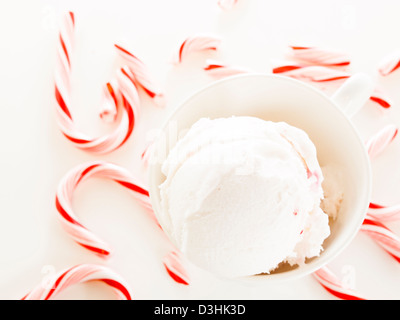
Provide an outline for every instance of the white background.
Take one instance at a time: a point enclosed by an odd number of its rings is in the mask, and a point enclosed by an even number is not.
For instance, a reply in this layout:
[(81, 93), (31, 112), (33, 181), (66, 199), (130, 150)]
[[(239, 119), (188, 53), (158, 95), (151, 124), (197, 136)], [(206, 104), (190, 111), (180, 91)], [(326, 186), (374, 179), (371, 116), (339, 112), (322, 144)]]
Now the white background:
[[(168, 249), (159, 232), (127, 190), (111, 182), (98, 179), (89, 180), (75, 193), (74, 207), (82, 222), (111, 244), (114, 250), (109, 260), (105, 262), (79, 246), (68, 237), (59, 224), (54, 203), (55, 190), (62, 176), (74, 166), (86, 161), (100, 159), (108, 160), (125, 167), (145, 182), (146, 173), (139, 159), (145, 145), (148, 131), (159, 126), (173, 107), (202, 86), (212, 81), (201, 70), (206, 56), (258, 71), (271, 72), (271, 59), (282, 59), (289, 44), (309, 44), (341, 50), (350, 54), (352, 59), (352, 71), (364, 71), (378, 81), (394, 102), (392, 109), (384, 110), (369, 102), (353, 120), (365, 140), (389, 122), (400, 125), (400, 71), (383, 80), (377, 76), (376, 65), (384, 55), (399, 47), (400, 1), (310, 0), (298, 1), (240, 0), (236, 10), (229, 12), (222, 12), (214, 0), (44, 1), (19, 1), (0, 2), (0, 140), (1, 146), (0, 169), (0, 299), (18, 299), (54, 272), (81, 263), (100, 263), (110, 266), (127, 280), (136, 299), (326, 299), (333, 298), (311, 276), (279, 284), (261, 283), (257, 286), (217, 279), (193, 267), (189, 268), (192, 281), (188, 287), (174, 283), (167, 275), (160, 261)], [(111, 77), (117, 65), (113, 44), (117, 42), (124, 43), (146, 62), (157, 79), (166, 89), (169, 104), (165, 110), (157, 109), (143, 96), (142, 115), (132, 136), (124, 146), (112, 154), (96, 157), (74, 148), (61, 134), (55, 121), (55, 104), (53, 78), (60, 17), (67, 10), (75, 11), (76, 22), (76, 51), (73, 57), (73, 105), (71, 111), (80, 129), (95, 136), (110, 129), (97, 118), (101, 85)], [(364, 234), (358, 234), (352, 243), (329, 266), (342, 280), (351, 285), (364, 297), (375, 299), (400, 299), (400, 265)], [(389, 205), (400, 202), (400, 143), (398, 138), (380, 157), (373, 161), (373, 201)], [(169, 63), (170, 56), (187, 36), (203, 32), (219, 35), (224, 41), (218, 54), (195, 55), (184, 65), (174, 69)], [(74, 286), (57, 297), (64, 299), (114, 298), (104, 284), (91, 283)], [(400, 235), (400, 223), (389, 223), (389, 227)]]

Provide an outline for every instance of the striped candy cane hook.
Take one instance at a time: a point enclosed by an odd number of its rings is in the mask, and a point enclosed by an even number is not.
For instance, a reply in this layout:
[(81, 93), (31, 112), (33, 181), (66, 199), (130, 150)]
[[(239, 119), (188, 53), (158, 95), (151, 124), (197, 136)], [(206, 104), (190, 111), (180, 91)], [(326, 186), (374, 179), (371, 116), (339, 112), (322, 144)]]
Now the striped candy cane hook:
[(70, 11), (64, 18), (60, 31), (58, 47), (58, 57), (55, 72), (55, 95), (57, 103), (56, 114), (58, 124), (64, 136), (78, 148), (93, 153), (102, 154), (110, 152), (118, 148), (124, 144), (130, 136), (133, 130), (135, 119), (138, 115), (138, 109), (140, 104), (135, 83), (122, 78), (126, 77), (123, 72), (118, 75), (118, 83), (122, 82), (129, 83), (122, 89), (114, 82), (107, 83), (103, 90), (105, 105), (100, 115), (103, 118), (108, 121), (117, 119), (117, 114), (121, 114), (120, 121), (114, 130), (107, 135), (95, 138), (89, 136), (81, 132), (77, 127), (74, 121), (70, 110), (71, 106), (71, 90), (70, 86), (71, 68), (71, 57), (73, 49), (75, 22), (74, 14)]
[(129, 287), (121, 277), (109, 268), (100, 265), (90, 264), (81, 264), (63, 271), (58, 274), (46, 285), (39, 285), (22, 298), (22, 300), (50, 300), (69, 287), (79, 283), (94, 281), (101, 281), (114, 290), (119, 300), (131, 300), (132, 296), (130, 292)]
[(58, 187), (56, 197), (56, 207), (59, 214), (62, 225), (68, 234), (79, 244), (89, 250), (103, 257), (110, 255), (110, 248), (108, 244), (103, 241), (81, 223), (73, 211), (72, 206), (73, 195), (79, 184), (91, 177), (98, 177), (110, 179), (131, 190), (134, 197), (146, 208), (151, 212), (151, 206), (149, 201), (148, 192), (144, 186), (140, 183), (126, 170), (113, 164), (101, 161), (98, 161), (81, 165), (74, 168), (64, 176)]
[(103, 88), (103, 102), (101, 105), (100, 114), (99, 114), (101, 119), (108, 123), (112, 123), (115, 122), (118, 114), (118, 107), (117, 94), (113, 88), (117, 88), (117, 84), (113, 80), (113, 84), (110, 82), (106, 83), (106, 84)]
[[(56, 206), (62, 225), (67, 233), (80, 245), (85, 248), (102, 257), (108, 257), (111, 251), (110, 246), (81, 223), (75, 214), (72, 208), (73, 195), (77, 187), (84, 181), (93, 177), (97, 177), (109, 179), (116, 182), (131, 191), (133, 195), (148, 211), (155, 223), (159, 226), (158, 222), (152, 210), (147, 189), (131, 175), (129, 171), (116, 165), (102, 161), (97, 161), (80, 165), (74, 168), (66, 174), (60, 183), (56, 195)], [(189, 284), (189, 278), (185, 270), (183, 260), (177, 252), (171, 252), (164, 257), (163, 263), (169, 274), (177, 283)]]

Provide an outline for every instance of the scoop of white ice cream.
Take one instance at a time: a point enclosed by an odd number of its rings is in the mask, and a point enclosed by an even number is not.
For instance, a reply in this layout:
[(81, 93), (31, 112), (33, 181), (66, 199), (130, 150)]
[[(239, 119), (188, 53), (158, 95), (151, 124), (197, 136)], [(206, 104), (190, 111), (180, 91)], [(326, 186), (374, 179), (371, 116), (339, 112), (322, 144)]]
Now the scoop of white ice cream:
[(282, 122), (274, 123), (251, 117), (234, 117), (211, 120), (203, 118), (193, 125), (187, 133), (170, 152), (162, 168), (167, 180), (160, 186), (162, 211), (159, 218), (163, 228), (189, 260), (201, 267), (218, 274), (230, 277), (243, 276), (269, 272), (275, 269), (279, 263), (287, 261), (291, 264), (303, 263), (305, 259), (319, 255), (324, 240), (330, 233), (327, 215), (320, 208), (320, 202), (323, 197), (322, 183), (323, 177), (317, 158), (315, 147), (305, 132)]

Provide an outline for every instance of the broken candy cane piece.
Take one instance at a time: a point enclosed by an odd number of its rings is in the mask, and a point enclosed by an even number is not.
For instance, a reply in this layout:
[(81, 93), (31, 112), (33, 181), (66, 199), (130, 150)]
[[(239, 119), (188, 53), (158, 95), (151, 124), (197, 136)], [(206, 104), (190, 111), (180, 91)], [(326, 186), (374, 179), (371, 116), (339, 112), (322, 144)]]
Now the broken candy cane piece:
[(177, 252), (173, 251), (164, 256), (163, 263), (168, 273), (171, 277), (174, 280), (178, 283), (186, 285), (189, 285), (189, 277), (184, 267), (183, 266), (181, 257)]
[(392, 103), (390, 99), (382, 92), (382, 90), (375, 89), (373, 93), (370, 98), (370, 100), (380, 105), (382, 108), (387, 109), (391, 107)]
[(345, 300), (366, 300), (361, 297), (353, 290), (346, 288), (336, 275), (330, 270), (326, 267), (322, 267), (322, 268), (313, 273), (314, 278), (330, 293), (340, 299)]
[(291, 46), (290, 57), (298, 61), (305, 62), (309, 64), (314, 65), (334, 67), (341, 67), (350, 65), (351, 61), (348, 55), (334, 50), (326, 49), (315, 47)]
[(236, 67), (232, 66), (213, 60), (208, 59), (206, 62), (206, 67), (205, 65), (204, 69), (207, 73), (209, 75), (217, 79), (220, 79), (231, 76), (250, 72), (250, 71), (243, 68)]
[(380, 62), (378, 66), (378, 70), (381, 75), (383, 76), (387, 76), (394, 72), (395, 71), (400, 68), (400, 50), (398, 50), (384, 57)]
[(366, 143), (367, 152), (371, 159), (376, 157), (384, 151), (391, 143), (396, 137), (398, 133), (398, 127), (392, 124), (388, 124), (390, 125), (387, 125), (382, 129), (370, 138)]
[(394, 221), (400, 220), (400, 205), (386, 206), (371, 202), (369, 206), (368, 213), (368, 215), (372, 217), (381, 222)]
[(178, 52), (173, 59), (173, 64), (180, 64), (185, 58), (187, 56), (194, 52), (205, 51), (216, 51), (219, 47), (221, 43), (221, 39), (217, 37), (210, 35), (197, 35), (186, 38), (181, 45)]
[(333, 69), (323, 66), (309, 66), (296, 63), (285, 62), (278, 65), (274, 66), (272, 72), (275, 74), (280, 74), (304, 81), (305, 80), (313, 82), (326, 82), (342, 80), (350, 78), (350, 73), (341, 70)]

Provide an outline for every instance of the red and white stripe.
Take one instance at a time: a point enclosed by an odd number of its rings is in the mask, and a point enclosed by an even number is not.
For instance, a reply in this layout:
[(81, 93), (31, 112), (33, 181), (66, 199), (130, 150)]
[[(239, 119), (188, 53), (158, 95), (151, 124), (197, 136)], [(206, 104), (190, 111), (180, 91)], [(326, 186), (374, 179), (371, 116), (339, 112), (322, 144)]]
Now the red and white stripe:
[(67, 173), (59, 184), (56, 195), (56, 206), (62, 225), (66, 231), (78, 244), (104, 258), (110, 254), (110, 246), (81, 223), (75, 214), (72, 206), (73, 196), (76, 189), (82, 182), (90, 178), (96, 177), (110, 179), (131, 190), (133, 195), (144, 207), (148, 209), (154, 219), (149, 198), (149, 194), (146, 188), (132, 176), (130, 172), (125, 169), (113, 164), (101, 161), (97, 161), (79, 165)]
[(372, 217), (381, 222), (397, 221), (400, 220), (400, 205), (386, 206), (371, 202), (369, 206), (368, 213), (368, 215)]
[(173, 59), (173, 63), (180, 64), (186, 57), (194, 52), (209, 51), (216, 51), (219, 47), (221, 43), (221, 39), (215, 36), (211, 35), (196, 35), (187, 38), (180, 46), (178, 52)]
[(145, 63), (136, 56), (126, 49), (120, 45), (115, 44), (115, 48), (116, 48), (119, 55), (127, 64), (133, 76), (132, 78), (135, 83), (142, 88), (147, 95), (159, 106), (165, 106), (165, 98), (164, 94), (150, 73), (148, 68)]
[(367, 214), (366, 218), (365, 218), (360, 230), (368, 235), (380, 246), (393, 257), (396, 261), (400, 263), (400, 238), (381, 222), (371, 215)]
[(237, 0), (218, 0), (218, 4), (221, 9), (226, 11), (231, 10), (236, 6), (239, 1)]
[(349, 57), (347, 54), (333, 50), (315, 47), (299, 46), (291, 46), (290, 57), (298, 61), (313, 65), (325, 66), (332, 67), (342, 67), (350, 65), (351, 62)]
[(395, 71), (400, 68), (400, 50), (398, 50), (384, 57), (380, 62), (378, 66), (378, 70), (381, 75), (383, 76), (387, 76), (394, 72)]
[(392, 124), (390, 124), (385, 126), (385, 127), (375, 134), (366, 142), (366, 146), (368, 154), (371, 159), (376, 157), (384, 151), (392, 142), (396, 137), (398, 133), (398, 127)]
[(181, 255), (175, 251), (172, 251), (165, 256), (163, 260), (164, 268), (165, 266), (166, 270), (172, 279), (178, 283), (185, 285), (189, 285), (189, 277), (183, 265), (183, 261)]
[(53, 277), (49, 283), (39, 285), (22, 298), (22, 300), (48, 300), (53, 298), (65, 290), (69, 287), (80, 283), (92, 281), (101, 281), (111, 288), (115, 292), (118, 299), (123, 300), (132, 300), (132, 296), (130, 292), (129, 287), (122, 277), (110, 269), (101, 265), (89, 264), (81, 264), (63, 271)]
[[(297, 80), (309, 82), (317, 84), (323, 84), (340, 85), (352, 75), (349, 72), (325, 66), (317, 65), (308, 65), (295, 62), (279, 62), (281, 63), (276, 63), (272, 70), (273, 74), (279, 74), (297, 79)], [(369, 99), (381, 107), (386, 109), (392, 106), (389, 99), (383, 94), (381, 90), (376, 89)]]
[(314, 278), (330, 293), (336, 297), (343, 300), (366, 300), (358, 295), (354, 290), (347, 288), (333, 272), (326, 267), (322, 267), (322, 268), (313, 273)]
[[(75, 24), (74, 14), (70, 11), (64, 18), (60, 31), (58, 47), (58, 57), (55, 72), (55, 95), (57, 103), (56, 114), (58, 124), (65, 137), (77, 147), (86, 151), (98, 154), (102, 154), (110, 152), (118, 148), (124, 144), (130, 136), (133, 130), (135, 121), (138, 115), (139, 103), (140, 105), (136, 86), (127, 75), (124, 69), (119, 70), (117, 77), (117, 83), (108, 83), (103, 90), (106, 106), (101, 113), (100, 116), (108, 121), (120, 118), (119, 122), (111, 133), (103, 136), (94, 138), (85, 134), (78, 129), (73, 119), (71, 112), (71, 90), (70, 86), (71, 70), (71, 58), (73, 49), (73, 45)], [(117, 117), (120, 113), (121, 117)]]
[(236, 67), (221, 63), (220, 62), (208, 59), (206, 62), (206, 66), (204, 68), (208, 75), (212, 76), (213, 78), (220, 79), (231, 76), (239, 74), (242, 74), (250, 72), (250, 71), (243, 68)]

